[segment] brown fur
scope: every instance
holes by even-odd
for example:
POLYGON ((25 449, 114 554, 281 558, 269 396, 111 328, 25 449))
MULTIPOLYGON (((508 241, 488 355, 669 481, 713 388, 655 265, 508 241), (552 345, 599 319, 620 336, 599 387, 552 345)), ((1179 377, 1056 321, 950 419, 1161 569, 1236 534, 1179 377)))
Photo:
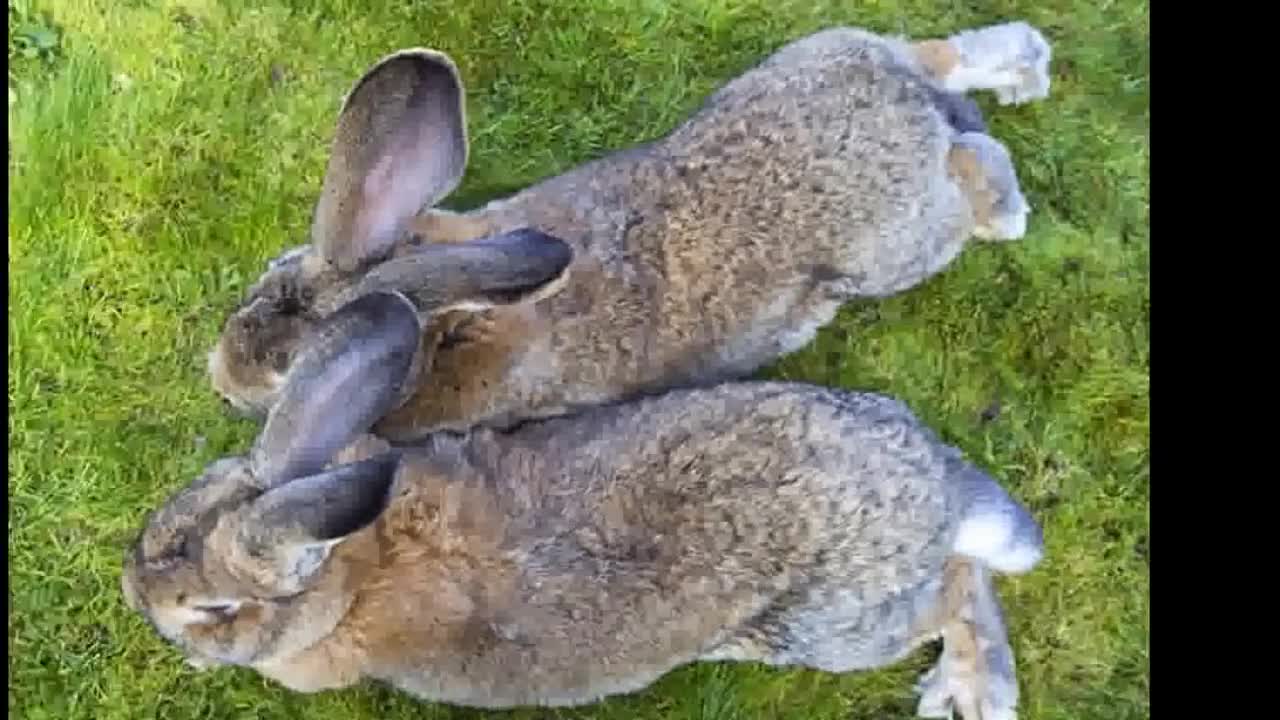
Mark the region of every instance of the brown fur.
POLYGON ((960 65, 960 55, 958 49, 949 41, 936 39, 923 41, 915 44, 914 49, 917 58, 925 70, 936 80, 943 80, 960 65))
MULTIPOLYGON (((975 497, 1016 514, 1024 511, 890 399, 793 384, 748 383, 666 395, 531 424, 509 433, 478 430, 462 436, 438 435, 404 454, 378 518, 336 544, 320 572, 282 606, 262 599, 279 596, 268 564, 238 544, 258 499, 253 477, 218 465, 154 516, 125 569, 125 595, 189 655, 250 666, 296 691, 334 690, 372 677, 424 698, 472 706, 573 705, 643 688, 676 667, 699 660, 748 660, 842 672, 892 663, 941 633, 948 646, 936 675, 980 702, 1005 702, 985 689, 993 674, 1003 693, 1013 668, 984 662, 983 653, 1008 647, 981 560, 954 555, 955 536, 975 497), (183 622, 203 596, 243 601, 234 619, 220 622, 183 622), (176 557, 166 539, 176 533, 200 550, 176 557)), ((386 445, 363 438, 343 459, 360 459, 386 445)))
POLYGON ((961 147, 953 147, 948 154, 948 169, 960 184, 964 188, 974 215, 975 224, 982 226, 989 223, 993 215, 994 206, 1000 196, 990 185, 977 155, 972 149, 961 147))
POLYGON ((476 428, 394 447, 366 432, 396 404, 421 336, 415 307, 398 293, 371 293, 327 316, 302 352, 248 459, 222 459, 153 514, 125 564, 123 589, 129 604, 196 663, 247 665, 298 690, 318 690, 375 678, 419 697, 470 706, 575 705, 641 689, 677 667, 700 660, 746 660, 843 672, 892 664, 938 633, 959 652, 945 652, 922 697, 923 709, 980 706, 984 718, 1012 718, 1013 664, 987 567, 1017 574, 1035 567, 1044 549, 1039 526, 1007 493, 891 398, 790 383, 730 383, 668 392, 499 430, 476 428))
POLYGON ((405 404, 382 419, 375 431, 391 440, 408 439, 417 433, 407 433, 402 429, 429 426, 441 417, 466 417, 489 414, 490 408, 486 406, 520 354, 538 352, 534 340, 544 331, 548 319, 538 316, 529 305, 491 310, 480 314, 461 311, 446 313, 431 321, 424 336, 424 347, 433 351, 433 362, 428 375, 453 379, 453 383, 423 383, 405 404))
POLYGON ((425 242, 461 242, 478 238, 494 233, 498 229, 491 225, 488 218, 478 217, 448 211, 436 210, 419 216, 413 219, 410 226, 412 233, 421 236, 425 242))

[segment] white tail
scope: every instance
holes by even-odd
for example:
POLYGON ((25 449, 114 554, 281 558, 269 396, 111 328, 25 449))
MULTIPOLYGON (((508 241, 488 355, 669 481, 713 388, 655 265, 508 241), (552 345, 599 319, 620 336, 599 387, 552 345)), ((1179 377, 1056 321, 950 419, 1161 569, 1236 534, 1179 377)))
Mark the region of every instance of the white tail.
POLYGON ((979 560, 997 572, 1015 574, 1027 572, 1038 564, 1044 555, 1043 538, 1041 528, 1026 510, 1012 498, 991 478, 971 467, 965 467, 961 481, 964 504, 964 516, 958 529, 953 548, 955 552, 979 560))

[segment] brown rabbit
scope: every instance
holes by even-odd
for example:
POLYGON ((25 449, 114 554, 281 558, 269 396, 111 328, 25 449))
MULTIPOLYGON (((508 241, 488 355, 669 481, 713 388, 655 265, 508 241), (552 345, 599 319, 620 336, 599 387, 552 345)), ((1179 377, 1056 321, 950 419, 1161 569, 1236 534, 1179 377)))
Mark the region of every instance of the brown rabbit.
POLYGON ((885 296, 917 285, 949 265, 970 238, 1010 239, 1022 236, 1028 210, 1006 150, 984 131, 975 106, 959 92, 993 88, 1002 102, 1021 102, 1047 95, 1050 48, 1035 28, 1013 22, 915 44, 848 28, 826 30, 791 43, 713 94, 691 118, 659 140, 596 160, 466 214, 428 208, 457 186, 467 161, 463 89, 453 62, 435 51, 405 50, 380 61, 361 78, 344 102, 308 245, 288 252, 272 264, 231 317, 209 361, 213 386, 244 411, 262 416, 274 402, 295 353, 320 318, 353 297, 377 290, 396 290, 417 301, 446 301, 423 340, 430 350, 410 401, 381 421, 376 432, 397 441, 476 424, 500 425, 673 387, 742 377, 802 346, 851 298, 885 296))
POLYGON ((579 414, 525 422, 515 429, 438 433, 400 449, 364 432, 397 402, 421 345, 418 312, 403 296, 373 292, 330 314, 301 352, 249 458, 222 459, 156 511, 125 560, 122 589, 129 603, 197 666, 240 664, 301 692, 346 687, 368 677, 424 698, 468 706, 575 705, 641 689, 676 667, 696 661, 750 661, 844 672, 892 664, 931 638, 943 637, 943 657, 922 683, 921 717, 947 717, 953 707, 969 720, 1013 719, 1018 694, 1012 653, 989 572, 1023 573, 1039 563, 1043 545, 1040 527, 994 480, 961 458, 892 398, 791 383, 730 382, 589 408, 579 414))

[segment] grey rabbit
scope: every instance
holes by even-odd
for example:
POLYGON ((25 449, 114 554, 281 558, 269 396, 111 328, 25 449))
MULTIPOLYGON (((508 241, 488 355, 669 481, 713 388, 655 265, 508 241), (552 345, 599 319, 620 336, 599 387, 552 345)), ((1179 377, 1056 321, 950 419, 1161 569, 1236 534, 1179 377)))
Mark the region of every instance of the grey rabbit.
POLYGON ((128 603, 196 666, 244 665, 296 691, 313 692, 375 679, 421 698, 466 706, 577 705, 640 690, 674 668, 697 661, 746 661, 845 672, 893 664, 930 639, 943 638, 943 656, 921 682, 920 717, 1014 718, 1018 694, 1013 659, 991 574, 1030 571, 1043 555, 1039 525, 998 483, 940 440, 895 399, 795 383, 744 381, 670 391, 513 426, 435 433, 412 445, 394 446, 367 430, 404 399, 422 357, 420 309, 399 294, 375 292, 352 301, 323 320, 297 358, 249 456, 218 460, 152 514, 124 561, 123 591, 128 603))
POLYGON ((394 290, 431 309, 419 373, 408 401, 378 422, 375 433, 391 441, 413 440, 436 430, 505 425, 671 388, 739 379, 808 343, 847 300, 892 295, 918 285, 948 266, 971 239, 1010 240, 1024 236, 1028 209, 1007 150, 987 133, 980 111, 965 92, 992 88, 1001 104, 1025 102, 1048 96, 1050 47, 1035 27, 1012 21, 920 43, 854 28, 833 28, 794 40, 713 93, 702 107, 663 138, 602 157, 466 213, 433 207, 460 183, 468 156, 463 83, 453 61, 439 52, 416 48, 395 53, 374 64, 356 83, 342 105, 308 243, 276 258, 229 317, 208 361, 211 383, 226 400, 245 412, 262 418, 276 401, 295 356, 324 316, 363 293, 394 290))

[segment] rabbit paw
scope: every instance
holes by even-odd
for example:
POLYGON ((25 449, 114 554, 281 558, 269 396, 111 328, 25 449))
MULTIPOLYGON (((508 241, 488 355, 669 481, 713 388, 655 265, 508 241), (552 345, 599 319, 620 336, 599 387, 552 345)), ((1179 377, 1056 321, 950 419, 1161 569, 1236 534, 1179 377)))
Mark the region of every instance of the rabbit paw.
POLYGON ((1003 145, 988 135, 981 133, 963 133, 955 139, 949 161, 951 170, 968 196, 975 215, 976 225, 972 233, 979 239, 991 241, 1008 241, 1020 239, 1025 235, 1031 208, 1022 191, 1009 153, 1003 145))
POLYGON ((1050 46, 1039 30, 1024 22, 1012 22, 959 33, 950 39, 958 51, 959 63, 944 80, 947 89, 962 92, 975 89, 993 90, 1000 105, 1021 104, 1047 97, 1050 89, 1050 78, 1048 68, 1051 56, 1050 46))
POLYGON ((1016 691, 1011 694, 999 679, 987 678, 980 688, 986 692, 977 692, 979 684, 950 672, 944 667, 945 661, 941 661, 923 675, 916 688, 920 696, 917 708, 917 717, 933 720, 943 718, 951 720, 958 714, 964 720, 1016 720, 1016 691))
POLYGON ((184 663, 189 667, 198 672, 204 672, 220 666, 222 663, 212 659, 193 655, 184 657, 184 663))

